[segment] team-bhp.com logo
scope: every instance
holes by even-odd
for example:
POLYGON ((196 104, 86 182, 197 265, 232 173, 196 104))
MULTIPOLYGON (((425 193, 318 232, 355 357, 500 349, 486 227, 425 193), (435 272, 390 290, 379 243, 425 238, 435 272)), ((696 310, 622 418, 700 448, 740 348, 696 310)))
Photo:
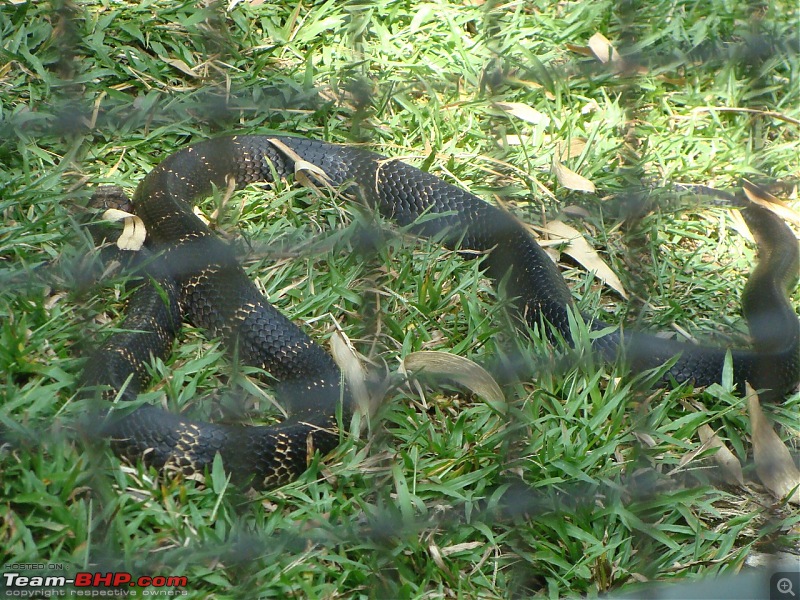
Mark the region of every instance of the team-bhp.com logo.
POLYGON ((77 596, 104 597, 113 596, 118 597, 131 594, 135 587, 137 596, 181 596, 186 594, 187 576, 134 576, 127 571, 102 573, 79 572, 72 576, 45 574, 23 574, 15 572, 7 572, 2 574, 5 597, 31 598, 36 597, 72 597, 77 596))

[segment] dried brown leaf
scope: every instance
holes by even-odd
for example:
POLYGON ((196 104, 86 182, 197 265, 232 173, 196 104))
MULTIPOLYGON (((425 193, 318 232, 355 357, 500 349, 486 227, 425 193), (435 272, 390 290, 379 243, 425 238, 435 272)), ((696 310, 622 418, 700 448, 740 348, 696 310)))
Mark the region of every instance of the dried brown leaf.
POLYGON ((499 409, 505 406, 505 399, 502 391, 492 376, 478 364, 466 358, 445 352, 429 351, 420 351, 409 354, 403 361, 403 369, 409 373, 422 373, 438 377, 443 377, 465 387, 473 393, 496 405, 499 409))
POLYGON ((800 472, 795 465, 790 453, 763 413, 758 396, 748 384, 747 388, 748 408, 751 424, 754 459, 757 473, 762 483, 774 496, 780 500, 788 497, 788 501, 794 504, 800 504, 800 472))
POLYGON ((557 160, 553 160, 552 169, 559 183, 568 189, 592 193, 596 190, 595 186, 591 181, 569 169, 557 160))
POLYGON ((554 237, 568 242, 563 251, 579 263, 588 271, 592 273, 624 298, 628 297, 620 280, 611 269, 578 231, 565 223, 555 220, 549 222, 545 230, 554 237))
POLYGON ((735 456, 707 424, 703 424, 698 430, 698 435, 703 445, 703 449, 707 447, 713 448, 717 448, 717 452, 713 456, 713 460, 719 467, 724 480, 728 483, 738 485, 744 485, 743 473, 740 461, 735 456))
POLYGON ((560 161, 564 161, 578 157, 582 154, 586 146, 587 142, 586 138, 574 137, 567 142, 559 141, 556 145, 556 155, 560 161))
POLYGON ((117 209, 107 209, 103 215, 102 219, 113 222, 123 221, 123 231, 116 243, 117 247, 123 250, 137 251, 141 249, 146 238, 146 228, 141 218, 133 214, 117 209))
POLYGON ((504 137, 505 143, 509 146, 517 146, 530 143, 533 138, 530 136, 521 136, 514 134, 509 134, 504 137))
POLYGON ((175 68, 185 74, 192 77, 199 77, 198 73, 186 63, 182 60, 163 56, 158 57, 164 62, 175 68))
POLYGON ((543 113, 524 103, 510 102, 496 102, 493 106, 513 116, 530 123, 537 125, 548 125, 551 119, 543 113))
POLYGON ((582 46, 574 44, 569 43, 566 44, 566 48, 571 51, 586 57, 591 57, 596 58, 596 56, 590 47, 586 46, 582 46))
POLYGON ((367 375, 363 365, 355 349, 349 339, 339 327, 337 322, 337 328, 330 340, 331 353, 336 363, 340 368, 358 406, 368 410, 370 406, 370 399, 366 384, 367 375))
POLYGON ((268 140, 279 150, 294 162, 294 170, 295 180, 300 184, 319 194, 322 193, 317 184, 318 183, 334 192, 330 179, 321 167, 303 159, 296 152, 283 142, 273 137, 268 140))
POLYGON ((595 57, 604 64, 612 66, 616 72, 626 69, 626 65, 620 54, 609 40, 602 34, 597 32, 588 40, 588 45, 595 57))
POLYGON ((480 547, 486 545, 482 542, 474 541, 476 542, 466 542, 455 544, 441 548, 441 552, 443 556, 448 556, 460 552, 473 550, 480 547))

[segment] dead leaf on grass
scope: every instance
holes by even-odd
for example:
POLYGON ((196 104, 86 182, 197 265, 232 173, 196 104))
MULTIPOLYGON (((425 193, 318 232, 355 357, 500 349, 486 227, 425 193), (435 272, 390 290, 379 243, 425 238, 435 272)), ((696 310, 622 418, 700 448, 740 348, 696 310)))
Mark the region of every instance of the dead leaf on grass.
POLYGON ((604 64, 609 64, 615 67, 615 69, 621 69, 625 66, 624 61, 619 53, 610 41, 602 34, 597 31, 588 41, 588 46, 596 58, 604 64))
POLYGON ((555 153, 559 161, 565 161, 574 158, 580 157, 586 147, 587 141, 585 138, 577 137, 572 137, 568 142, 560 141, 556 142, 556 151, 555 153))
POLYGON ((558 161, 554 159, 552 165, 552 169, 559 183, 568 189, 592 193, 596 190, 595 186, 591 181, 568 168, 558 161))
POLYGON ((116 243, 117 247, 123 250, 137 251, 141 249, 146 238, 146 228, 141 218, 131 213, 117 209, 108 209, 103 214, 102 219, 112 222, 123 221, 123 231, 116 243))
POLYGON ((337 321, 336 328, 330 340, 331 354, 339 367, 349 387, 358 406, 370 410, 370 397, 366 386, 367 374, 357 352, 349 339, 341 329, 337 321))
POLYGON ((753 451, 756 471, 762 483, 774 496, 780 500, 788 497, 788 501, 794 504, 800 504, 800 472, 796 467, 789 451, 763 413, 758 396, 748 384, 746 389, 749 415, 751 423, 753 451))
POLYGON ((310 189, 316 193, 323 194, 317 185, 318 183, 335 193, 330 179, 322 168, 310 162, 303 159, 292 149, 287 145, 279 140, 271 137, 269 141, 279 150, 294 162, 294 172, 295 180, 301 185, 310 189))
POLYGON ((403 361, 402 369, 411 374, 425 374, 445 378, 464 387, 473 393, 498 407, 501 411, 505 405, 505 398, 501 389, 492 376, 482 367, 473 361, 463 357, 445 352, 431 351, 420 351, 409 354, 403 361))
POLYGON ((528 105, 523 103, 511 102, 495 102, 494 106, 499 109, 508 114, 535 125, 542 125, 547 126, 550 122, 550 117, 528 105))
POLYGON ((169 58, 171 57, 160 56, 159 58, 164 62, 175 68, 185 74, 191 77, 199 77, 199 74, 183 60, 179 59, 169 58))
POLYGON ((549 221, 545 230, 556 238, 568 242, 562 251, 571 257, 589 271, 624 298, 629 298, 620 280, 611 269, 578 231, 570 226, 558 220, 549 221))
POLYGON ((736 457, 716 434, 707 424, 702 424, 698 430, 698 435, 702 443, 701 451, 707 448, 717 448, 717 452, 713 454, 712 458, 719 467, 723 478, 727 483, 737 485, 744 485, 743 473, 740 461, 736 457))

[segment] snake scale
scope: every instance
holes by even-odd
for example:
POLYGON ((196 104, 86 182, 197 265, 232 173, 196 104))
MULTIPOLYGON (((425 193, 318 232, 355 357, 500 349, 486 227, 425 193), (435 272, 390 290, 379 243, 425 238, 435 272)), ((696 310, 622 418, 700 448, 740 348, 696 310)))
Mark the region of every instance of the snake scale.
MULTIPOLYGON (((132 410, 109 411, 100 430, 120 456, 188 474, 209 472, 214 457, 219 452, 229 473, 247 478, 254 488, 273 488, 292 480, 305 470, 316 451, 323 455, 338 446, 337 408, 345 419, 352 409, 350 395, 331 356, 267 302, 239 265, 232 249, 193 214, 191 203, 234 180, 237 187, 293 176, 297 159, 320 167, 332 186, 421 236, 438 238, 447 248, 483 252, 485 273, 493 280, 502 282, 515 310, 532 328, 546 322, 570 342, 569 316, 574 300, 556 265, 514 216, 432 175, 404 163, 356 147, 287 136, 235 136, 206 140, 175 152, 150 172, 138 186, 132 204, 148 230, 147 246, 156 258, 151 261, 144 281, 132 296, 120 332, 112 334, 84 369, 82 388, 104 390, 104 398, 133 399, 150 383, 146 366, 153 357, 167 358, 183 318, 222 340, 242 363, 263 368, 276 378, 276 393, 287 409, 288 419, 274 426, 237 426, 200 422, 147 405, 132 410)), ((759 244, 759 264, 750 277, 743 296, 743 310, 751 330, 752 348, 731 350, 736 385, 743 390, 745 380, 766 391, 768 399, 781 399, 800 379, 800 323, 785 293, 798 279, 798 244, 790 229, 774 214, 753 204, 742 211, 759 244)), ((635 372, 656 367, 678 356, 661 383, 692 381, 698 387, 721 381, 726 349, 680 343, 642 333, 613 331, 592 341, 598 353, 613 360, 623 353, 635 372)), ((594 319, 589 325, 597 332, 609 326, 594 319)))

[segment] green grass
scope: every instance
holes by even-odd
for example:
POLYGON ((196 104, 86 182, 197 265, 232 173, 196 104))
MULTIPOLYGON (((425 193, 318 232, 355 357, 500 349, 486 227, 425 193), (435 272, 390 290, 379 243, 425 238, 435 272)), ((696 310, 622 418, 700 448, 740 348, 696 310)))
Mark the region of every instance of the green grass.
MULTIPOLYGON (((195 2, 85 2, 70 10, 46 3, 0 4, 0 424, 16 433, 17 442, 0 450, 0 542, 4 562, 55 562, 70 570, 130 570, 136 575, 187 575, 190 597, 476 597, 596 595, 646 581, 696 579, 740 570, 748 554, 798 546, 798 514, 773 503, 755 483, 743 490, 714 483, 707 460, 681 461, 699 445, 696 430, 704 422, 719 430, 742 461, 752 464, 745 404, 724 389, 647 391, 614 369, 579 361, 567 368, 549 369, 549 348, 538 341, 515 346, 510 321, 474 263, 388 229, 375 251, 361 250, 371 218, 295 189, 239 193, 217 225, 240 248, 245 266, 273 302, 325 344, 337 321, 372 366, 395 373, 400 358, 415 350, 447 350, 487 365, 530 360, 537 377, 505 385, 508 409, 504 414, 464 392, 393 385, 363 433, 347 435, 336 453, 289 486, 258 496, 241 494, 217 469, 207 487, 123 466, 105 451, 81 441, 85 406, 74 397, 82 356, 125 310, 119 279, 94 284, 87 267, 88 239, 78 222, 92 185, 115 182, 130 191, 166 155, 188 142, 227 132, 290 132, 337 142, 350 142, 405 159, 492 201, 502 201, 531 224, 578 206, 587 216, 573 221, 622 279, 634 299, 622 302, 570 261, 561 266, 583 309, 668 331, 674 323, 696 336, 721 338, 744 331, 737 297, 754 262, 754 250, 735 232, 728 212, 698 205, 678 212, 671 207, 623 222, 640 189, 676 180, 729 188, 740 179, 797 181, 799 126, 766 115, 695 109, 719 106, 767 110, 800 119, 800 79, 795 6, 787 1, 755 6, 732 2, 432 3, 397 1, 241 4, 197 9, 195 2), (598 194, 573 193, 559 186, 549 170, 557 141, 588 139, 585 151, 566 165, 596 183, 598 194), (616 75, 570 49, 599 32, 648 69, 616 75), (532 125, 500 111, 498 101, 525 103, 551 118, 548 125, 532 125), (680 401, 689 398, 705 403, 707 412, 687 412, 680 401)), ((255 385, 227 361, 219 344, 188 328, 167 363, 154 365, 156 382, 143 398, 215 419, 243 412, 257 419, 270 404, 259 395, 244 404, 238 387, 255 385)), ((767 410, 796 446, 800 397, 767 410)))

